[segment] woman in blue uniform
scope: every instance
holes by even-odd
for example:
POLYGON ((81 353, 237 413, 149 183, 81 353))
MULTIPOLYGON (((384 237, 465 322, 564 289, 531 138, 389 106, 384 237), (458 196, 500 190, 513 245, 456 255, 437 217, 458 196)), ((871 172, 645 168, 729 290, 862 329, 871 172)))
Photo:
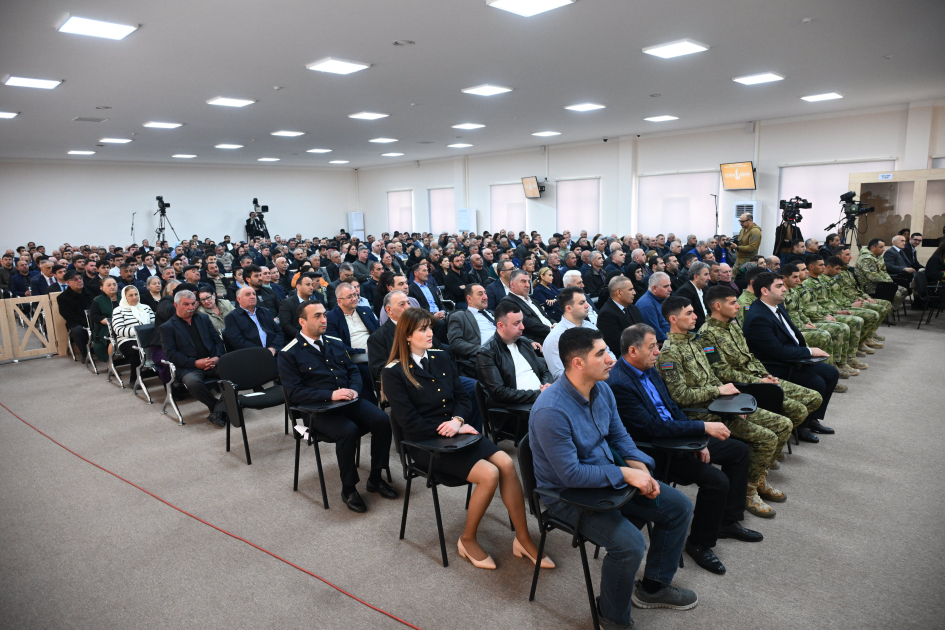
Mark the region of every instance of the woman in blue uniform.
MULTIPOLYGON (((463 420, 471 413, 470 399, 463 386, 458 372, 446 352, 432 349, 434 319, 429 312, 416 308, 408 308, 398 321, 390 359, 382 374, 382 388, 391 406, 392 415, 403 431, 404 438, 414 440, 440 436, 451 437, 460 433, 478 433, 463 420)), ((516 532, 512 552, 517 557, 527 556, 533 563, 538 550, 528 533, 523 492, 511 458, 489 441, 484 439, 473 445, 455 453, 448 453, 436 459, 434 470, 465 479, 475 485, 468 508, 466 527, 458 542, 458 553, 478 568, 496 569, 495 561, 479 545, 477 539, 478 526, 498 487, 516 532)), ((422 465, 428 465, 425 452, 414 451, 414 458, 422 465)), ((553 568, 554 564, 545 556, 542 560, 542 568, 553 568)))

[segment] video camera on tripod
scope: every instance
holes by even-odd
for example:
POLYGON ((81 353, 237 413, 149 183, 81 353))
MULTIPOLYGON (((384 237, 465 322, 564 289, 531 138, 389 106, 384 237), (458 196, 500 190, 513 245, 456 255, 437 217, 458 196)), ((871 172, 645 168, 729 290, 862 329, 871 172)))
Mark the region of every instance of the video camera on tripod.
POLYGON ((849 191, 840 196, 840 201, 843 205, 842 208, 847 221, 854 220, 858 217, 866 214, 875 212, 875 207, 867 206, 865 202, 861 201, 853 201, 856 194, 854 191, 849 191))
POLYGON ((782 220, 786 223, 795 224, 803 220, 800 210, 812 208, 812 203, 805 199, 798 196, 796 196, 788 200, 780 200, 779 207, 782 211, 782 220))
POLYGON ((154 214, 159 216, 159 221, 158 226, 155 232, 157 241, 160 242, 166 240, 165 234, 166 230, 166 225, 170 227, 176 238, 177 236, 176 231, 174 227, 167 216, 167 209, 170 208, 171 204, 164 201, 163 196, 156 196, 156 200, 158 204, 158 209, 154 214))
POLYGON ((155 196, 158 203, 158 209, 155 213, 155 215, 159 214, 159 213, 163 215, 166 214, 166 209, 170 208, 171 204, 164 201, 163 196, 155 196))

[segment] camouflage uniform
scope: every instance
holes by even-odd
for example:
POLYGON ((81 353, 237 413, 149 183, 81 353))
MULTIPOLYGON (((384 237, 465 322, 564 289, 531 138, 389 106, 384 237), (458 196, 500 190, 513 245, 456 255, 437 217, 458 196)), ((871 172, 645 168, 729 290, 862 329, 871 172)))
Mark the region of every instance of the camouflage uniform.
POLYGON ((813 320, 811 312, 815 306, 820 316, 832 315, 837 321, 848 326, 850 333, 848 340, 846 356, 848 362, 856 358, 857 349, 862 338, 864 321, 858 317, 850 315, 836 315, 836 307, 829 298, 826 286, 814 277, 810 277, 801 284, 808 290, 811 296, 810 302, 806 305, 808 309, 806 313, 813 320))
MULTIPOLYGON (((873 256, 868 247, 864 246, 860 250, 856 265, 857 274, 863 283, 863 290, 868 294, 875 292, 877 283, 884 282, 893 282, 886 269, 885 263, 882 257, 873 256)), ((897 286, 897 292, 892 305, 895 310, 900 308, 908 292, 905 287, 897 286)))
POLYGON ((749 307, 758 299, 756 295, 746 290, 741 293, 737 299, 737 301, 741 308, 738 310, 737 319, 740 326, 743 326, 745 315, 749 307))
POLYGON ((837 276, 836 287, 842 296, 851 303, 859 299, 863 301, 863 308, 867 308, 880 314, 881 320, 885 319, 892 311, 892 303, 888 301, 879 299, 874 299, 874 303, 868 302, 869 297, 866 293, 862 291, 852 269, 845 267, 843 271, 837 276))
POLYGON ((803 287, 796 287, 788 290, 783 303, 793 323, 797 326, 805 340, 807 346, 819 348, 830 355, 827 362, 836 367, 845 363, 843 355, 844 344, 843 337, 844 332, 841 326, 834 326, 829 322, 824 322, 829 328, 822 328, 812 322, 804 313, 801 307, 801 300, 806 291, 803 287), (812 329, 806 328, 808 323, 818 327, 812 329))
MULTIPOLYGON (((719 388, 723 384, 711 369, 698 335, 691 333, 670 333, 662 348, 658 364, 660 373, 672 398, 681 407, 708 407, 719 395, 719 388)), ((750 448, 748 481, 752 485, 761 481, 788 439, 793 427, 791 420, 786 417, 759 409, 745 419, 738 416, 729 416, 725 423, 734 437, 747 443, 750 448)), ((691 418, 709 422, 719 422, 720 418, 712 414, 688 414, 691 418)))
POLYGON ((843 292, 837 285, 839 276, 830 277, 825 273, 817 277, 827 289, 828 295, 832 303, 838 307, 838 310, 849 310, 856 316, 864 320, 864 328, 862 341, 869 340, 878 329, 881 322, 881 318, 877 312, 866 308, 850 306, 851 302, 847 300, 843 292))
POLYGON ((831 314, 815 300, 814 295, 803 285, 790 290, 789 295, 794 293, 798 295, 797 301, 800 313, 804 316, 804 320, 813 323, 818 329, 827 331, 831 335, 834 353, 826 351, 836 357, 835 366, 839 368, 847 363, 849 359, 855 358, 855 344, 852 353, 850 346, 851 331, 847 325, 839 321, 828 322, 825 317, 831 314))
MULTIPOLYGON (((770 373, 750 351, 740 326, 733 322, 723 322, 711 316, 700 330, 700 340, 711 368, 720 381, 725 382, 755 384, 770 373)), ((798 427, 811 413, 820 407, 823 397, 817 392, 782 379, 779 384, 784 393, 783 414, 792 420, 794 428, 798 427)))

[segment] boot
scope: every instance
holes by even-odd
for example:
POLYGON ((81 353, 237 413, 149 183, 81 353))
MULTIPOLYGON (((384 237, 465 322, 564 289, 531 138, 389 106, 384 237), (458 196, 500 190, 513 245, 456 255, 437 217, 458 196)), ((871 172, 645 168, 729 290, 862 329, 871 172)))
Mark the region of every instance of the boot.
POLYGON ((849 363, 849 362, 843 365, 850 377, 855 376, 856 376, 860 373, 858 369, 852 367, 849 363))
POLYGON ((881 342, 885 341, 886 339, 885 337, 874 332, 872 336, 872 338, 881 342))
POLYGON ((768 501, 775 502, 782 502, 786 501, 786 495, 782 492, 772 487, 767 480, 767 471, 759 480, 757 487, 757 491, 760 496, 768 501))
POLYGON ((835 387, 834 392, 835 393, 844 393, 848 391, 848 387, 846 385, 838 383, 835 387))
POLYGON ((773 518, 776 514, 775 510, 765 503, 758 494, 757 484, 748 483, 747 487, 746 510, 758 517, 765 518, 773 518))
POLYGON ((858 359, 851 359, 848 363, 850 366, 858 370, 864 370, 869 367, 867 363, 863 362, 858 359))
POLYGON ((875 354, 874 350, 868 346, 866 342, 861 342, 858 347, 857 356, 860 356, 859 353, 862 352, 866 354, 875 354))
POLYGON ((842 379, 849 379, 851 375, 849 369, 846 365, 837 366, 839 373, 839 377, 842 379))
POLYGON ((871 337, 865 341, 867 348, 882 349, 885 345, 878 340, 873 337, 871 337))

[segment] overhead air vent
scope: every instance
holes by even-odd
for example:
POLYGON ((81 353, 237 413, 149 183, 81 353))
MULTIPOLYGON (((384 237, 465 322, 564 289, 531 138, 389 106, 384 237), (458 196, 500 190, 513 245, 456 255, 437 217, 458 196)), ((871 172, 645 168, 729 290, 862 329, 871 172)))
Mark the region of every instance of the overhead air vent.
POLYGON ((102 123, 107 121, 107 118, 101 118, 81 117, 77 117, 72 120, 78 122, 83 122, 102 123))

